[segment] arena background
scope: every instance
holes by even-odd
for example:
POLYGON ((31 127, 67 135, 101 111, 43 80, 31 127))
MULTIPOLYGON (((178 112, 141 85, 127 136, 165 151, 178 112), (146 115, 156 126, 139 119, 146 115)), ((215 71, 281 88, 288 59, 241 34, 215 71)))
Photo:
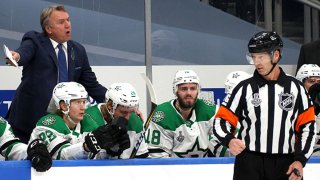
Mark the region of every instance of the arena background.
MULTIPOLYGON (((90 63, 100 83, 107 87, 114 82, 128 82, 135 86, 141 99, 140 108, 144 115, 148 115, 147 104, 147 92, 145 83, 139 73, 145 73, 152 68, 152 81, 155 88, 159 104, 175 97, 172 92, 172 82, 175 72, 182 69, 192 69, 200 76, 203 93, 201 97, 213 100, 217 104, 222 101, 224 95, 224 84, 225 78, 230 71, 242 70, 252 74, 254 67, 248 64, 245 58, 248 40, 256 33, 264 29, 259 26, 238 18, 226 12, 208 5, 197 0, 151 0, 151 27, 152 67, 146 67, 145 50, 145 43, 144 4, 147 0, 9 0, 1 0, 0 5, 0 45, 5 44, 12 50, 17 48, 24 33, 30 30, 42 31, 38 21, 41 9, 52 4, 64 4, 69 12, 72 24, 73 39, 84 45, 87 51, 90 63)), ((55 161, 52 169, 45 173, 37 173, 31 169, 29 161, 0 162, 0 175, 6 179, 47 179, 71 178, 82 179, 90 177, 99 178, 153 179, 196 178, 201 174, 207 178, 232 179, 233 158, 218 158, 216 159, 172 159, 156 160, 82 161, 55 161)), ((0 63, 0 115, 4 116, 7 111, 17 87, 20 83, 22 68, 8 67, 3 59, 0 63)), ((280 63, 286 73, 294 75, 301 44, 283 35, 284 46, 283 57, 280 63)), ((305 169, 305 179, 319 179, 320 160, 312 157, 305 169)), ((0 58, 5 56, 0 50, 0 58)))
MULTIPOLYGON (((264 29, 206 4, 195 0, 152 0, 151 5, 151 31, 152 67, 148 67, 148 72, 152 68, 152 81, 155 88, 159 104, 175 97, 172 93, 172 81, 176 71, 182 69, 191 69, 197 72, 200 77, 202 88, 215 93, 209 96, 214 98, 216 103, 224 97, 224 80, 228 73, 235 70, 243 70, 249 73, 253 73, 254 67, 248 64, 245 57, 247 50, 247 42, 253 34, 264 29)), ((87 50, 90 63, 100 83, 107 86, 115 82, 129 82, 135 86, 141 99, 140 108, 145 115, 147 115, 146 86, 139 73, 146 73, 145 45, 144 6, 145 0, 94 0, 90 1, 80 0, 67 1, 59 0, 46 1, 40 0, 1 0, 0 5, 0 44, 6 44, 12 51, 18 47, 24 33, 31 30, 42 31, 39 22, 39 15, 43 7, 59 3, 64 4, 69 12, 71 18, 73 39, 82 43, 87 50)), ((7 111, 15 91, 20 82, 22 69, 7 67, 3 58, 0 68, 0 115, 4 115, 7 111)), ((294 74, 299 52, 300 44, 283 37, 284 45, 283 57, 280 63, 288 74, 294 74)), ((0 58, 5 56, 0 50, 0 58)), ((208 93, 204 96, 209 97, 208 93)))

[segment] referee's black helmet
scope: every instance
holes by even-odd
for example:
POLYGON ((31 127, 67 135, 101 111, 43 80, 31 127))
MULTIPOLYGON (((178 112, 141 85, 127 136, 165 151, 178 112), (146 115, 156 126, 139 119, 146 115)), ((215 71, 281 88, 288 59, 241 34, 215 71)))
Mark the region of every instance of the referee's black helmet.
POLYGON ((275 50, 279 50, 281 54, 283 46, 283 43, 280 36, 275 32, 267 31, 263 31, 254 35, 250 40, 248 44, 248 49, 249 53, 271 52, 272 52, 275 50))

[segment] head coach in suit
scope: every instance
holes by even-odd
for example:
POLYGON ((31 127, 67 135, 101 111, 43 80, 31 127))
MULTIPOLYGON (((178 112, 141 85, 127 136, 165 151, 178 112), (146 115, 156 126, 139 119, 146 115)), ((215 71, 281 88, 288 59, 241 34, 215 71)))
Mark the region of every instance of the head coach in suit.
MULTIPOLYGON (((43 9, 40 16, 40 21, 43 32, 39 32, 31 31, 24 34, 19 48, 11 52, 14 60, 16 60, 19 66, 23 66, 21 82, 17 89, 15 96, 6 116, 13 129, 14 134, 20 138, 23 142, 27 143, 31 133, 37 121, 46 114, 47 108, 50 101, 53 89, 58 82, 65 81, 75 81, 83 85, 86 89, 91 97, 100 102, 104 101, 107 89, 98 82, 96 77, 89 64, 85 48, 80 44, 71 39, 71 24, 69 15, 64 6, 59 5, 55 5, 43 9), (60 54, 58 46, 59 45, 64 58, 64 72, 58 61, 60 54), (64 79, 61 79, 63 73, 64 79)), ((7 60, 7 64, 12 64, 7 60)))

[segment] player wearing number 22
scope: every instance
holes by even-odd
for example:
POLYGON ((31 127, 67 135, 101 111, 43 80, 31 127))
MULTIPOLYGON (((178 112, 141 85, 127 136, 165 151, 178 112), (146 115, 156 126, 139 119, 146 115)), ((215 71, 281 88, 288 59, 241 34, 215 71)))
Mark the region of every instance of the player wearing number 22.
POLYGON ((195 72, 191 70, 181 70, 176 73, 173 83, 173 92, 178 98, 174 99, 159 105, 156 109, 152 117, 146 137, 146 141, 149 147, 149 156, 153 158, 168 157, 202 157, 213 156, 215 152, 214 148, 216 143, 212 138, 212 126, 213 120, 216 110, 216 106, 205 102, 197 98, 200 91, 200 87, 199 78, 195 72))
POLYGON ((63 82, 56 85, 53 91, 52 100, 53 105, 50 103, 52 113, 49 114, 41 118, 38 122, 31 135, 30 141, 39 138, 46 142, 47 147, 53 159, 60 159, 64 160, 73 159, 92 159, 103 149, 109 149, 117 145, 120 138, 125 140, 129 139, 127 132, 117 125, 99 126, 93 121, 88 118, 84 119, 84 116, 87 102, 86 102, 88 95, 86 90, 81 84, 74 82, 63 82))

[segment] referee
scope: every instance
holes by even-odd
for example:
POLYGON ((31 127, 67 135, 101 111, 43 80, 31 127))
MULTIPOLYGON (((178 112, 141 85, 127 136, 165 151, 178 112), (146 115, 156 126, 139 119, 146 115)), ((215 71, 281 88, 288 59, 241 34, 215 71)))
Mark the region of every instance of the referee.
POLYGON ((248 61, 255 66, 255 71, 252 77, 241 82, 234 88, 231 94, 227 95, 217 113, 215 118, 213 132, 220 143, 229 148, 230 152, 236 156, 235 162, 233 180, 263 180, 302 179, 303 173, 303 168, 312 153, 315 142, 315 117, 314 108, 311 100, 301 82, 291 76, 286 75, 284 71, 279 67, 278 63, 281 58, 283 44, 279 35, 275 32, 262 31, 258 33, 251 38, 248 44, 248 48, 249 52, 247 56, 248 61), (238 123, 240 127, 237 137, 233 136, 238 123))

